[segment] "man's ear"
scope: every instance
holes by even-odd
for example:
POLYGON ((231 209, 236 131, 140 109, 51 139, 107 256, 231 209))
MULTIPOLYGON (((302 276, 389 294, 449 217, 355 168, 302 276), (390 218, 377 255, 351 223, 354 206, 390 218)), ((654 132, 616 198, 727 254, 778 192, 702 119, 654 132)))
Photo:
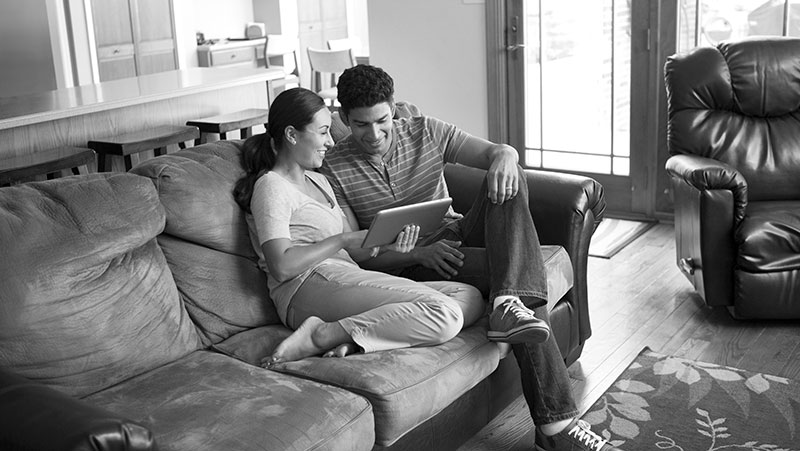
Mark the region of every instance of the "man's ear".
POLYGON ((347 114, 341 109, 339 109, 338 113, 339 119, 343 122, 345 126, 350 127, 349 118, 347 114))

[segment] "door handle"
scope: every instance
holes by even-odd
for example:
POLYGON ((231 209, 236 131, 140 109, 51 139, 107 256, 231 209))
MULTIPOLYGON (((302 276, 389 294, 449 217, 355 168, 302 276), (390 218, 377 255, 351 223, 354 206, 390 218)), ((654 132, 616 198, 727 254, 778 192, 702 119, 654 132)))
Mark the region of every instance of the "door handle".
POLYGON ((525 48, 525 44, 520 42, 520 37, 519 16, 513 16, 510 21, 508 41, 512 41, 513 43, 506 46, 506 51, 513 52, 525 48))

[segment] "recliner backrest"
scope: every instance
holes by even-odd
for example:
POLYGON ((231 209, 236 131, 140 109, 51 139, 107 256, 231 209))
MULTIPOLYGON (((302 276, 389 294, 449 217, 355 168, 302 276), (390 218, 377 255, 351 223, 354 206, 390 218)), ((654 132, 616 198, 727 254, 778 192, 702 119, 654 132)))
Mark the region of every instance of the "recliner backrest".
POLYGON ((800 199, 800 38, 752 37, 743 40, 722 42, 716 48, 704 47, 668 58, 665 69, 668 103, 668 143, 670 154, 694 154, 727 163, 742 173, 748 184, 748 197, 752 200, 800 199))

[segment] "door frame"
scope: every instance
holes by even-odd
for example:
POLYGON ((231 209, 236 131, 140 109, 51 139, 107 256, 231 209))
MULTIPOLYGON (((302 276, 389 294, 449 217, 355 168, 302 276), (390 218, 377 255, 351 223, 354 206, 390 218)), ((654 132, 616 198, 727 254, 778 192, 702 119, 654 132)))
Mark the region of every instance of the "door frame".
MULTIPOLYGON (((593 178, 605 187, 608 216, 637 219, 672 219, 669 182, 663 167, 666 160, 666 98, 663 76, 663 65, 667 56, 675 52, 675 38, 677 30, 677 0, 631 1, 631 91, 642 95, 631 96, 630 118, 631 138, 630 177, 600 174, 571 172, 593 178), (664 195, 668 201, 665 206, 664 195)), ((510 121, 511 117, 521 117, 524 113, 524 102, 511 102, 510 97, 524 98, 524 51, 508 51, 508 47, 522 41, 517 37, 524 35, 524 21, 518 21, 516 32, 508 19, 514 16, 522 17, 521 5, 524 0, 486 0, 487 69, 489 125, 489 139, 495 142, 505 142, 518 149, 524 149, 524 128, 519 121, 510 121)))

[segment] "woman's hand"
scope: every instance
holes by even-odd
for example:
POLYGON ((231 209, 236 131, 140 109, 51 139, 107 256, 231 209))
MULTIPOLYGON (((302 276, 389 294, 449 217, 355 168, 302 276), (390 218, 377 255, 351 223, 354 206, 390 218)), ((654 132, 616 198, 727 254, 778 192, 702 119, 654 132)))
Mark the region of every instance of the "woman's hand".
POLYGON ((344 236, 345 242, 350 244, 345 246, 350 256, 360 264, 385 252, 389 251, 393 251, 398 253, 407 254, 412 251, 415 247, 419 237, 419 225, 407 224, 397 236, 395 241, 391 244, 368 248, 361 248, 361 244, 366 236, 368 230, 363 230, 356 232, 346 232, 340 235, 344 236))
POLYGON ((398 235, 394 243, 382 247, 382 250, 386 250, 401 253, 407 253, 414 249, 419 236, 420 227, 415 224, 407 224, 398 235))

